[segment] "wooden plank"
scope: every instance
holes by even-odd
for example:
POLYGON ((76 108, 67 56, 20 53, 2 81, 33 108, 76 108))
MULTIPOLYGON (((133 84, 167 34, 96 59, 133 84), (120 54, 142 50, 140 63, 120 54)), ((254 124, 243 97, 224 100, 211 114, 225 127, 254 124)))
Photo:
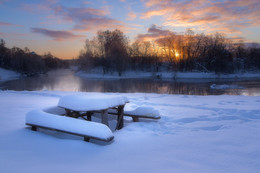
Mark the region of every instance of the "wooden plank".
POLYGON ((89 141, 88 138, 91 139, 99 140, 101 141, 108 142, 113 140, 114 138, 113 136, 109 138, 103 139, 104 138, 100 138, 93 136, 91 136, 83 134, 75 133, 63 130, 53 128, 42 126, 37 125, 33 124, 26 123, 26 125, 32 126, 33 127, 37 127, 45 129, 57 131, 59 132, 66 133, 78 136, 84 137, 84 141, 88 141, 87 142, 89 141))

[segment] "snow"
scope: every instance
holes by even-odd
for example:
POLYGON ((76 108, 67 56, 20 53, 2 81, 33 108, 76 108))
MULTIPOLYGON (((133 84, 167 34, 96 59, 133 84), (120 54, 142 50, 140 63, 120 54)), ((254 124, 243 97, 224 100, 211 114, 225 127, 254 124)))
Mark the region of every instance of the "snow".
POLYGON ((76 75, 82 77, 87 78, 91 78, 114 79, 118 79, 139 78, 150 78, 171 79, 231 79, 252 78, 260 78, 260 73, 248 73, 250 72, 244 73, 224 74, 207 73, 203 72, 153 72, 133 71, 127 71, 122 74, 122 76, 118 76, 118 73, 114 72, 110 73, 104 75, 100 69, 95 69, 92 71, 88 72, 80 71, 76 72, 76 75))
POLYGON ((90 95, 83 94, 79 95, 80 94, 73 94, 75 95, 70 95, 62 97, 59 101, 58 106, 61 107, 76 111, 84 111, 103 110, 109 108, 115 107, 116 106, 123 105, 128 102, 128 99, 126 97, 118 96, 109 96, 102 94, 92 96, 90 95))
POLYGON ((20 74, 17 73, 13 71, 4 69, 2 68, 0 68, 0 82, 3 81, 11 80, 16 79, 20 77, 20 74))
POLYGON ((48 113, 43 111, 43 110, 38 109, 28 112, 26 115, 26 123, 34 125, 42 126, 43 127, 52 128, 60 130, 74 133, 84 135, 91 136, 106 140, 112 137, 113 137, 112 131, 105 125, 100 123, 86 121, 84 120, 67 117, 48 113))
MULTIPOLYGON (((212 173, 227 172, 246 173, 244 172, 259 173, 260 167, 260 96, 200 96, 130 93, 125 94, 119 93, 104 93, 109 96, 123 96, 128 98, 130 102, 126 104, 126 110, 132 110, 138 107, 153 107, 161 113, 161 120, 152 120, 142 119, 138 122, 133 122, 130 117, 125 117, 125 125, 123 129, 113 132, 114 138, 113 142, 109 144, 93 140, 88 143, 83 141, 81 137, 47 130, 31 131, 29 127, 25 125, 25 118, 27 113, 32 110, 56 105, 62 96, 76 94, 72 92, 48 91, 0 91, 0 172, 2 173, 17 172, 21 173, 32 172, 44 173, 49 172, 78 173, 93 172, 91 173, 101 172, 114 173, 119 172, 130 173, 134 172, 139 173, 147 172, 154 173, 162 172, 167 173, 177 172, 186 173, 195 173, 208 172, 212 173)), ((98 93, 78 93, 80 94, 99 95, 98 93)), ((110 123, 114 123, 115 119, 110 119, 110 123)))
POLYGON ((209 87, 212 89, 244 89, 244 87, 236 85, 231 85, 223 84, 219 85, 215 84, 213 84, 209 87))
POLYGON ((160 115, 159 111, 152 107, 137 107, 136 109, 128 111, 124 111, 126 114, 137 115, 149 116, 154 117, 160 117, 160 115))

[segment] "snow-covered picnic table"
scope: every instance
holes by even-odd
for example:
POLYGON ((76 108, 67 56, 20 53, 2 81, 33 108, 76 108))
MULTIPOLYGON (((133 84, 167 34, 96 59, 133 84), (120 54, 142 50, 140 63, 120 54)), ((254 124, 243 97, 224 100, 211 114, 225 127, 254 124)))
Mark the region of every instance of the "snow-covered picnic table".
POLYGON ((112 141, 114 137, 110 128, 108 124, 108 115, 117 115, 117 122, 116 129, 118 130, 124 127, 124 120, 123 116, 128 116, 132 117, 134 122, 139 121, 139 118, 160 119, 160 114, 157 110, 152 107, 137 107, 137 109, 124 111, 125 104, 129 102, 127 98, 122 96, 94 95, 70 95, 59 98, 58 106, 51 107, 41 110, 34 110, 27 113, 26 118, 26 125, 30 125, 32 130, 37 131, 37 128, 42 128, 71 134, 84 137, 85 142, 91 139, 95 139, 107 142, 112 141), (103 124, 95 122, 91 122, 91 116, 95 113, 101 113, 101 121, 103 124), (88 121, 80 119, 73 119, 79 117, 84 119, 88 121))
POLYGON ((101 112, 101 118, 102 123, 108 126, 108 110, 111 109, 115 109, 118 116, 117 119, 117 124, 116 129, 118 130, 122 128, 124 123, 123 120, 124 108, 125 104, 129 102, 127 98, 122 96, 110 96, 106 95, 98 96, 76 95, 69 95, 61 98, 60 99, 58 105, 59 107, 64 108, 66 112, 66 116, 74 117, 76 118, 81 117, 87 120, 91 121, 91 117, 93 113, 97 112, 101 112))

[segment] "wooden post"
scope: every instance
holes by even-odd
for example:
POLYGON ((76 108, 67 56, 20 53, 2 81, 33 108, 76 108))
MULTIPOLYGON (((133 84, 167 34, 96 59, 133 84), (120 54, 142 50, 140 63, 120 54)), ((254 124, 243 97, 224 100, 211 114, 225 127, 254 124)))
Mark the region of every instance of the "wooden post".
POLYGON ((116 129, 119 130, 123 128, 124 124, 123 114, 124 112, 124 106, 126 105, 120 105, 120 107, 119 105, 117 109, 118 113, 117 125, 116 129))
POLYGON ((108 126, 109 128, 108 121, 108 109, 103 110, 101 111, 101 115, 102 123, 108 126))

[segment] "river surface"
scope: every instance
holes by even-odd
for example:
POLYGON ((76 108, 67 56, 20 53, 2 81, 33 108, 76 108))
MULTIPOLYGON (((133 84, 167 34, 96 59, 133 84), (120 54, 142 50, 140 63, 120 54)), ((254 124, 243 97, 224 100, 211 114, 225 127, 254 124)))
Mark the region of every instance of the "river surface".
POLYGON ((255 96, 260 95, 260 79, 247 79, 241 80, 236 79, 231 80, 209 79, 197 79, 175 80, 144 79, 90 79, 77 76, 75 74, 72 70, 68 69, 62 69, 49 72, 48 75, 44 75, 37 77, 26 77, 15 80, 0 83, 0 90, 14 90, 18 91, 29 90, 29 91, 40 90, 72 91, 95 92, 108 92, 131 93, 139 92, 142 93, 153 93, 174 94, 197 95, 219 95, 223 94, 232 95, 246 95, 255 96), (212 84, 216 84, 216 89, 212 89, 212 84), (227 86, 233 86, 230 88, 227 86))

